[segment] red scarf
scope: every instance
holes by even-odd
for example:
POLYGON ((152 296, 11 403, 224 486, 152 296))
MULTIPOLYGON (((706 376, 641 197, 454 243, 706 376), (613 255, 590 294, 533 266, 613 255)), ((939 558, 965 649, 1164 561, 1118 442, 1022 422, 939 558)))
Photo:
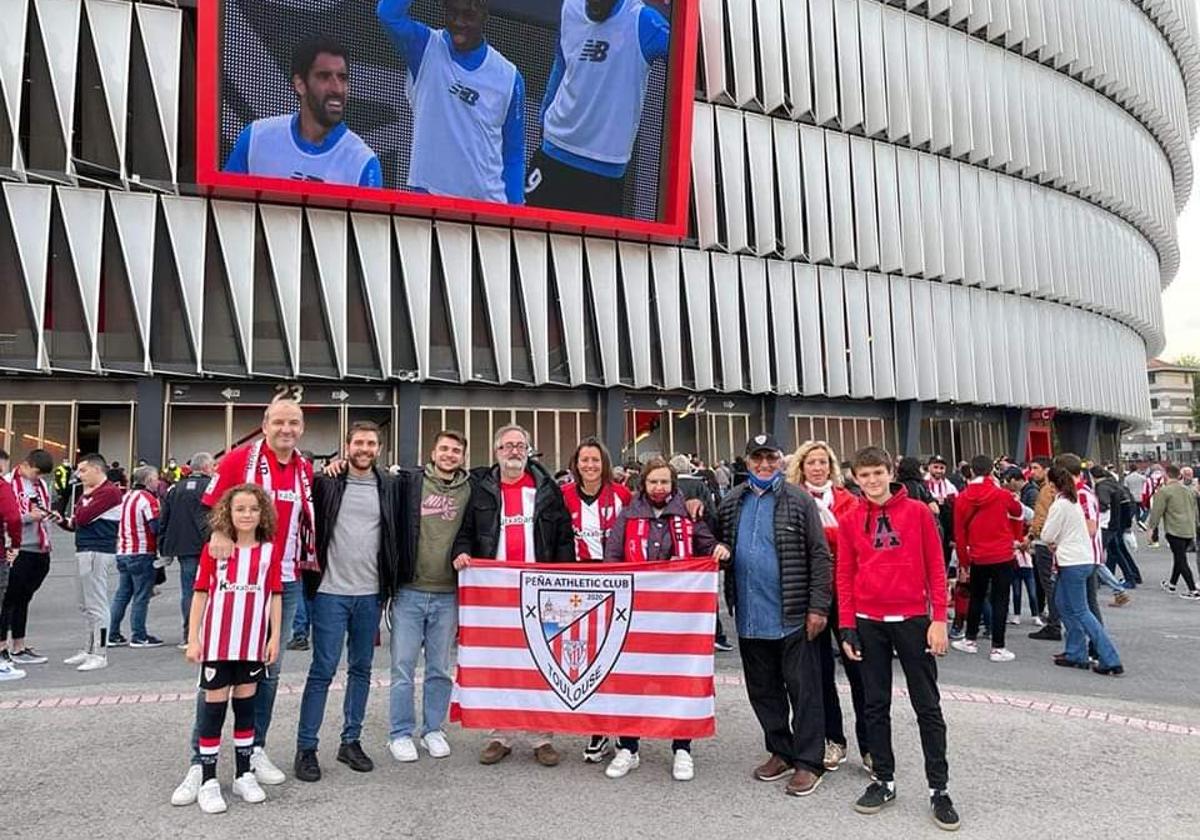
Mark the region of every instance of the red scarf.
MULTIPOLYGON (((7 475, 7 480, 17 501, 19 512, 22 518, 30 514, 32 504, 32 500, 26 492, 23 479, 16 468, 7 475)), ((50 501, 49 494, 44 482, 40 479, 33 479, 35 490, 42 511, 50 512, 50 501)), ((39 542, 39 551, 44 552, 50 552, 50 542, 44 519, 37 523, 39 542)))
MULTIPOLYGON (((320 571, 316 553, 315 538, 315 518, 313 510, 312 490, 305 466, 305 459, 298 450, 293 452, 296 474, 294 488, 299 506, 296 554, 295 559, 297 571, 320 571)), ((244 482, 259 485, 273 499, 272 475, 267 459, 269 451, 263 438, 259 438, 252 446, 247 457, 244 482)), ((288 534, 292 523, 278 522, 277 528, 281 534, 288 534)), ((286 557, 287 549, 281 548, 280 557, 286 557)), ((280 540, 281 545, 287 540, 280 540)))
MULTIPOLYGON (((646 547, 651 520, 646 518, 627 519, 626 528, 624 562, 648 562, 646 547)), ((668 515, 673 541, 672 558, 687 559, 693 557, 693 522, 686 516, 668 515)))

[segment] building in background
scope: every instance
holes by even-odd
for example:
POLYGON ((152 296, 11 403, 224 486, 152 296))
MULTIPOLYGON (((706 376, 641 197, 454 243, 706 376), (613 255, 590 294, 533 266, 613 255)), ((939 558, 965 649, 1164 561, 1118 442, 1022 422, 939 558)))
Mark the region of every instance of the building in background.
POLYGON ((1168 362, 1155 358, 1148 363, 1147 370, 1150 397, 1151 419, 1149 426, 1122 438, 1121 445, 1122 459, 1127 460, 1169 461, 1181 464, 1196 464, 1196 451, 1200 446, 1200 440, 1195 421, 1195 378, 1200 372, 1196 367, 1168 362))
POLYGON ((440 426, 461 427, 472 440, 472 463, 487 461, 491 430, 514 420, 532 429, 544 460, 560 467, 581 437, 598 433, 624 459, 685 450, 713 462, 738 455, 749 432, 769 429, 789 446, 812 436, 844 453, 870 443, 921 456, 1023 455, 1054 445, 1112 459, 1121 430, 1152 422, 1145 361, 1164 347, 1160 293, 1179 267, 1176 219, 1192 188, 1190 141, 1200 117, 1200 57, 1194 0, 946 0, 901 4, 864 0, 703 0, 691 151, 690 229, 681 241, 655 241, 265 200, 252 192, 214 196, 196 186, 197 41, 196 1, 9 0, 0 40, 0 443, 16 455, 41 444, 57 455, 98 448, 111 460, 185 458, 198 449, 221 452, 255 434, 264 404, 281 393, 301 399, 309 416, 305 447, 320 455, 334 452, 349 421, 372 418, 386 428, 386 460, 415 462, 440 426))

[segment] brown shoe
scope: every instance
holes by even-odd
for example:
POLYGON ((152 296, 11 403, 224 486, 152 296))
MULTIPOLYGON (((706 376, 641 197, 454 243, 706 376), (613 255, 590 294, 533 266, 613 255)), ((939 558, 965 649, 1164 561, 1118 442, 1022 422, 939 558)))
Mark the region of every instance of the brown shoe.
POLYGON ((821 782, 822 777, 807 769, 801 768, 795 770, 786 787, 786 794, 796 796, 806 796, 814 792, 821 782))
POLYGON ((1123 591, 1119 591, 1114 595, 1114 599, 1111 605, 1115 607, 1121 607, 1128 603, 1131 599, 1127 593, 1123 591))
POLYGON ((479 758, 480 763, 486 765, 493 765, 498 763, 508 756, 512 751, 510 747, 497 740, 493 740, 488 742, 481 752, 479 758))
POLYGON ((560 759, 560 755, 552 744, 544 744, 534 749, 534 755, 535 759, 541 766, 548 767, 558 766, 560 759))
POLYGON ((766 782, 773 782, 785 777, 793 772, 793 766, 777 755, 772 754, 767 761, 754 769, 753 774, 754 778, 766 782))

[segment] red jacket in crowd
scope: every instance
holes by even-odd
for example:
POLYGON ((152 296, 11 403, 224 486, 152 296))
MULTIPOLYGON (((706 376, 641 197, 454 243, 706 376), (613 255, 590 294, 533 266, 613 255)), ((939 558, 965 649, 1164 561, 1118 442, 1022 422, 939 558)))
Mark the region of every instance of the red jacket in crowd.
MULTIPOLYGON (((22 541, 22 522, 18 502, 8 482, 0 475, 0 549, 4 549, 4 539, 3 534, 7 532, 9 539, 8 547, 19 548, 22 541)), ((0 563, 4 559, 0 557, 0 563)))
POLYGON ((1022 519, 1022 509, 1019 501, 1012 493, 999 486, 995 479, 989 476, 981 479, 973 479, 957 498, 954 509, 954 533, 960 568, 967 568, 973 565, 989 565, 1011 562, 1014 558, 1013 536, 1014 532, 1012 519, 1022 519))
POLYGON ((864 498, 839 521, 839 550, 836 567, 839 625, 844 628, 855 627, 856 616, 863 615, 874 620, 915 617, 928 615, 935 621, 947 621, 947 589, 942 543, 933 515, 926 505, 910 498, 901 486, 893 485, 893 495, 881 506, 864 498))

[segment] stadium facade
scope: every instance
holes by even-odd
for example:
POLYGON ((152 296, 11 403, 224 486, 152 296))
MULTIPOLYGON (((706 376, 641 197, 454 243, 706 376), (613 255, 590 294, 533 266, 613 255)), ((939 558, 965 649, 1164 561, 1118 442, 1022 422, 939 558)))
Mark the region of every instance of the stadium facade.
POLYGON ((210 195, 196 186, 196 0, 168 4, 114 0, 0 0, 0 445, 16 455, 41 444, 57 455, 99 448, 110 460, 185 458, 199 448, 219 452, 255 433, 264 404, 281 392, 301 398, 309 415, 305 446, 319 455, 333 452, 348 421, 371 418, 386 426, 388 460, 414 462, 437 427, 462 427, 475 444, 473 462, 487 460, 490 430, 515 419, 532 429, 545 461, 562 465, 580 437, 597 433, 626 458, 657 451, 694 451, 710 461, 736 455, 749 432, 768 428, 789 444, 819 436, 845 452, 872 441, 909 455, 1035 454, 1056 446, 1114 458, 1120 431, 1150 421, 1145 361, 1164 347, 1161 292, 1179 267, 1176 219, 1193 185, 1189 143, 1200 117, 1200 56, 1194 0, 703 0, 693 128, 690 232, 682 243, 652 242, 210 195))

